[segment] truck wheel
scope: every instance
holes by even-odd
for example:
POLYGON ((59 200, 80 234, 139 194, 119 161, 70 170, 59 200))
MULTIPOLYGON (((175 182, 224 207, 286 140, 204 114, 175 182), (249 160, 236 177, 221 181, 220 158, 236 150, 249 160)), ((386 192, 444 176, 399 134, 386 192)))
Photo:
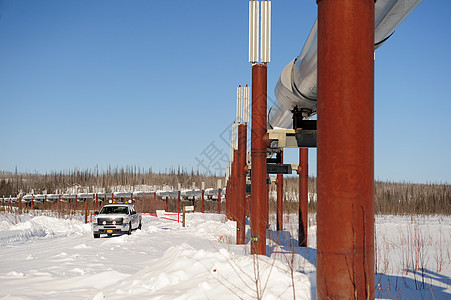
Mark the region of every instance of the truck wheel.
POLYGON ((127 235, 131 235, 132 229, 131 223, 129 226, 129 231, 128 229, 127 235))
POLYGON ((138 228, 140 231, 142 228, 142 223, 140 221, 138 228))
POLYGON ((100 236, 100 234, 97 234, 95 233, 93 234, 94 238, 99 238, 100 236))

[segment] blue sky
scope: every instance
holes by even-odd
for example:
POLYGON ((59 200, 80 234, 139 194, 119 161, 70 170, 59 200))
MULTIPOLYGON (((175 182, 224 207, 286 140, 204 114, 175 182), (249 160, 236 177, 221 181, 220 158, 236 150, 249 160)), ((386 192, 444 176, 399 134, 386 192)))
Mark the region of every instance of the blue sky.
MULTIPOLYGON (((228 157, 229 127, 235 117, 236 85, 250 83, 250 65, 247 60, 248 50, 248 1, 172 1, 2 0, 0 6, 0 170, 42 172, 67 169, 133 165, 161 170, 179 165, 187 169, 222 170, 228 157)), ((417 182, 451 182, 451 57, 450 17, 451 3, 447 0, 425 0, 376 53, 375 70, 375 179, 417 182)), ((316 1, 297 1, 285 0, 272 2, 272 46, 268 77, 269 106, 274 100, 273 90, 281 71, 301 50, 317 14, 316 1)), ((316 150, 310 150, 310 174, 316 174, 316 150)), ((286 162, 297 163, 297 150, 288 150, 286 156, 286 162)))

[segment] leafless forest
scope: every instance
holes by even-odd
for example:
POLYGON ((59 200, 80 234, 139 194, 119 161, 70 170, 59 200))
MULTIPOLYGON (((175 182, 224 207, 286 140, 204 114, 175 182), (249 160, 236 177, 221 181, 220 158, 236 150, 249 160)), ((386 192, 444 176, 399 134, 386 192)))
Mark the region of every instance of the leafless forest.
MULTIPOLYGON (((25 194, 33 191, 37 193, 59 193, 67 191, 77 186, 80 192, 94 192, 101 187, 106 192, 111 192, 119 186, 137 187, 142 185, 155 186, 159 189, 168 186, 177 187, 179 183, 185 188, 191 188, 195 184, 196 188, 200 188, 201 182, 205 182, 205 188, 216 187, 219 179, 224 183, 224 178, 201 175, 198 171, 188 171, 181 168, 169 169, 162 172, 155 172, 151 169, 145 169, 134 166, 123 168, 116 167, 105 170, 94 169, 61 171, 42 174, 36 173, 0 172, 0 197, 16 196, 20 192, 25 194)), ((417 184, 404 182, 389 182, 375 181, 375 213, 380 214, 432 214, 451 215, 451 185, 444 183, 417 184)), ((284 204, 286 212, 297 212, 298 180, 296 176, 285 176, 284 183, 285 199, 284 204)), ((309 178, 309 193, 316 194, 316 178, 309 178)), ((316 211, 316 198, 311 197, 308 208, 312 212, 316 211)), ((274 193, 270 195, 270 209, 275 211, 275 204, 274 193)), ((275 184, 271 184, 271 192, 276 190, 275 184)))

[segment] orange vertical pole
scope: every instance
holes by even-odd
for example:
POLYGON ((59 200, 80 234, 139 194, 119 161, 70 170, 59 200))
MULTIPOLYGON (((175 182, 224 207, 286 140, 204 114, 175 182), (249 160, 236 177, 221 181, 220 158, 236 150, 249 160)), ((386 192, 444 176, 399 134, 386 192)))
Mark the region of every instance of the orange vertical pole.
POLYGON ((308 227, 308 148, 299 148, 299 167, 298 171, 299 177, 299 208, 298 215, 299 221, 298 242, 300 247, 307 247, 308 227))
POLYGON ((237 219, 237 206, 238 186, 238 151, 234 149, 233 154, 233 158, 234 158, 232 166, 233 166, 232 179, 233 190, 232 197, 232 203, 231 207, 232 215, 232 220, 236 221, 237 219))
POLYGON ((234 208, 235 204, 235 196, 236 192, 235 185, 235 151, 233 150, 231 167, 230 169, 229 190, 227 191, 229 204, 228 207, 229 215, 229 219, 231 220, 235 220, 234 208))
POLYGON ((252 187, 251 190, 251 254, 257 254, 266 255, 266 229, 267 219, 266 208, 267 204, 266 185, 266 158, 267 146, 265 142, 265 136, 267 128, 266 120, 267 104, 267 64, 254 64, 252 67, 252 121, 251 144, 251 157, 252 161, 251 178, 252 187))
POLYGON ((47 200, 46 202, 47 196, 46 194, 44 197, 44 198, 43 202, 44 200, 43 204, 43 210, 45 211, 47 207, 46 204, 47 200))
MULTIPOLYGON (((278 174, 277 177, 276 181, 277 191, 277 214, 276 212, 277 220, 277 230, 279 231, 283 230, 283 179, 283 174, 278 174)), ((280 153, 281 157, 281 163, 283 163, 283 151, 282 149, 280 153)))
POLYGON ((201 194, 201 212, 204 213, 204 189, 202 189, 201 194))
POLYGON ((218 187, 218 214, 222 213, 221 212, 221 189, 222 188, 218 187))
POLYGON ((373 299, 375 286, 374 267, 374 55, 374 32, 375 0, 318 0, 318 140, 318 165, 317 262, 317 299, 373 299))
POLYGON ((89 222, 87 220, 88 214, 88 200, 86 199, 84 200, 84 204, 85 220, 85 224, 89 222))
POLYGON ((247 142, 246 144, 247 136, 247 125, 243 124, 238 124, 238 144, 237 167, 237 194, 236 205, 237 237, 237 244, 245 244, 245 217, 246 183, 246 154, 247 142))
MULTIPOLYGON (((226 202, 226 206, 225 211, 226 209, 226 215, 227 219, 231 220, 229 207, 230 203, 230 175, 229 173, 229 177, 226 183, 226 193, 225 198, 226 202)), ((219 214, 219 211, 218 212, 219 214)))
POLYGON ((246 198, 245 210, 245 214, 248 218, 250 215, 250 205, 251 199, 250 201, 250 196, 249 194, 246 198))
POLYGON ((57 209, 59 215, 61 212, 61 194, 59 194, 58 196, 57 205, 57 209))
POLYGON ((177 207, 177 212, 180 213, 181 196, 181 192, 179 188, 178 192, 177 207))

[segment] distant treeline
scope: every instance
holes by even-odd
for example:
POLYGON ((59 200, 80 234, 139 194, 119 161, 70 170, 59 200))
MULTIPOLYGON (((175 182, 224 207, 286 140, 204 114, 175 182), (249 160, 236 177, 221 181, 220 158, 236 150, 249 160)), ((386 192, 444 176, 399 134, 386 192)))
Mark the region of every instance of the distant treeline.
MULTIPOLYGON (((375 181, 375 214, 434 214, 451 215, 451 185, 447 184, 418 184, 402 182, 402 183, 395 182, 375 181)), ((298 178, 294 177, 290 177, 284 180, 284 190, 288 193, 287 198, 297 197, 298 185, 298 178)), ((309 181, 309 193, 316 193, 316 178, 310 176, 309 181)), ((316 202, 313 201, 309 203, 309 209, 312 213, 316 211, 316 202)))
POLYGON ((82 188, 78 192, 96 192, 96 189, 104 189, 104 192, 114 192, 116 187, 121 186, 129 186, 134 187, 142 185, 155 186, 160 189, 164 186, 171 186, 175 188, 180 184, 184 188, 191 188, 194 182, 197 188, 201 188, 201 182, 205 182, 205 188, 213 187, 216 188, 218 183, 218 179, 222 179, 222 183, 224 183, 224 178, 208 176, 203 175, 197 171, 188 171, 180 167, 168 169, 163 172, 154 172, 151 168, 145 169, 136 166, 108 168, 106 171, 98 168, 82 170, 75 169, 73 170, 53 172, 43 174, 35 173, 0 172, 0 197, 3 196, 7 197, 11 195, 15 196, 21 191, 26 194, 33 190, 35 194, 43 193, 44 191, 48 194, 65 192, 76 187, 82 188))
MULTIPOLYGON (((155 172, 151 169, 145 169, 133 166, 122 168, 117 167, 102 170, 98 168, 83 170, 76 169, 67 171, 52 172, 43 174, 35 173, 0 172, 0 196, 15 196, 21 191, 29 194, 33 189, 36 195, 45 191, 49 194, 63 192, 74 187, 83 187, 79 192, 95 192, 94 189, 103 188, 105 192, 112 192, 116 186, 137 186, 142 185, 162 187, 169 186, 176 188, 179 183, 185 188, 191 188, 194 182, 197 188, 201 187, 201 182, 205 182, 206 188, 216 187, 219 178, 224 186, 224 178, 207 176, 193 170, 188 171, 180 167, 168 169, 163 172, 155 172)), ((436 214, 451 215, 451 184, 419 184, 375 181, 375 214, 436 214)), ((285 206, 287 212, 297 212, 296 204, 299 185, 297 177, 288 176, 284 178, 285 206)), ((309 193, 316 194, 316 178, 309 177, 309 193)), ((309 204, 309 211, 316 212, 316 202, 312 200, 309 204)), ((275 191, 275 184, 271 184, 271 190, 275 191)), ((276 206, 271 203, 271 208, 276 206)))

